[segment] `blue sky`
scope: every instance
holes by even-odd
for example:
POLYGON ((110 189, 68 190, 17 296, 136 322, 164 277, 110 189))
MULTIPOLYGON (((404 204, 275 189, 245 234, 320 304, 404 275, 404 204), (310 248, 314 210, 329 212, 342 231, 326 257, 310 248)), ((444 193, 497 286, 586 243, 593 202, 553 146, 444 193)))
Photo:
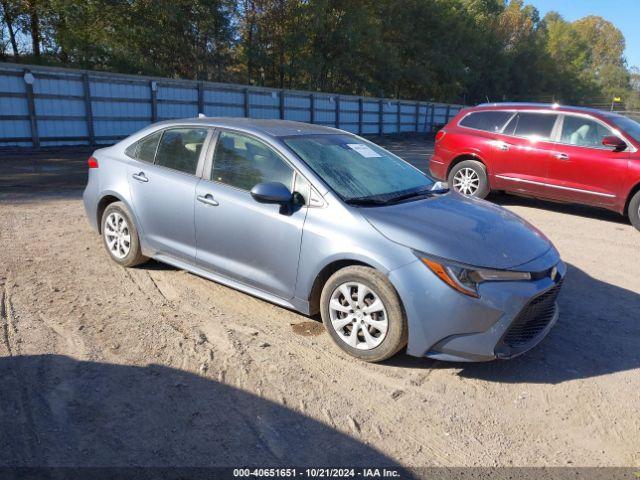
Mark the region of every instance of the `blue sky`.
POLYGON ((629 66, 640 66, 640 0, 527 0, 526 3, 532 4, 540 11, 541 17, 551 10, 556 11, 569 21, 573 21, 588 15, 598 15, 610 21, 621 30, 626 40, 626 48, 625 55, 629 66))

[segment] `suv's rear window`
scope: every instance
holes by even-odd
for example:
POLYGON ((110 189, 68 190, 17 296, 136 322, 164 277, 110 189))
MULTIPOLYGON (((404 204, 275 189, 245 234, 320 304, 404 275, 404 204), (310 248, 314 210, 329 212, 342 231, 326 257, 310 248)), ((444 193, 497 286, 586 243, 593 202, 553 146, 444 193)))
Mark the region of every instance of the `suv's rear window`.
POLYGON ((500 131, 504 125, 513 114, 512 112, 502 111, 482 111, 480 112, 473 112, 464 117, 460 122, 459 125, 466 127, 485 131, 496 132, 500 131))
POLYGON ((549 139, 558 115, 545 113, 539 113, 519 112, 508 124, 503 133, 520 137, 533 137, 541 139, 549 139))

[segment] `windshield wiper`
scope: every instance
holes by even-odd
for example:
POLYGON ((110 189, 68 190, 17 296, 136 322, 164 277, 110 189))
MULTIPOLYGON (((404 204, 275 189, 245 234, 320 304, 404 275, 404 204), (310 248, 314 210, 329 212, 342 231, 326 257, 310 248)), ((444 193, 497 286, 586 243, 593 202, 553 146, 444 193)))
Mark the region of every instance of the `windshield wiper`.
POLYGON ((419 191, 417 192, 413 192, 400 195, 391 198, 385 203, 388 204, 397 203, 406 200, 414 198, 425 197, 433 196, 433 192, 427 191, 419 191))
POLYGON ((356 197, 345 200, 345 203, 352 205, 382 205, 387 204, 388 200, 372 197, 356 197))

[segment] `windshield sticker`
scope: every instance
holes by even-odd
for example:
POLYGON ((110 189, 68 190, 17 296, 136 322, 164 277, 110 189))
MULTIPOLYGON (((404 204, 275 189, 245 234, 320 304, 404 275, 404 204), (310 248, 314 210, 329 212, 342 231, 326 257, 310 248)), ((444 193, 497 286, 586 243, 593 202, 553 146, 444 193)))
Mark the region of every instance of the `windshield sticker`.
POLYGON ((381 155, 376 152, 372 149, 366 145, 362 144, 347 144, 347 146, 358 153, 362 156, 366 158, 372 158, 381 157, 381 155))

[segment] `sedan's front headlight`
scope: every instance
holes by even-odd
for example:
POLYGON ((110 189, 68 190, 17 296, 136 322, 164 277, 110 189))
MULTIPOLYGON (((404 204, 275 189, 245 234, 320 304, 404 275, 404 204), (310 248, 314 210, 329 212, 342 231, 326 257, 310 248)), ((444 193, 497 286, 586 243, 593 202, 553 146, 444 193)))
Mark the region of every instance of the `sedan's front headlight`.
POLYGON ((459 264, 455 262, 441 259, 435 259, 420 253, 416 253, 420 259, 435 275, 452 288, 466 295, 478 298, 478 285, 483 282, 490 281, 522 281, 531 280, 531 274, 528 272, 524 272, 490 269, 459 264))

